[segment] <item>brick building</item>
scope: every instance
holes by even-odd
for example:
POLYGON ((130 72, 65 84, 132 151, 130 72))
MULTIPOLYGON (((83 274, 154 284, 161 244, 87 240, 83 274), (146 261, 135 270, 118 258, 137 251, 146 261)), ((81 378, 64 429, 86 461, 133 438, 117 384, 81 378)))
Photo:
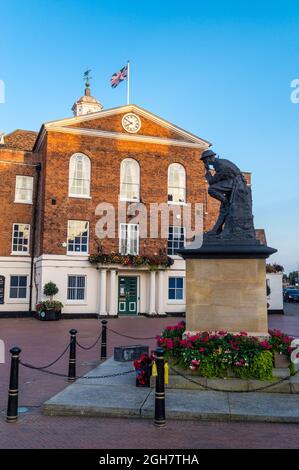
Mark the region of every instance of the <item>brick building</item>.
MULTIPOLYGON (((74 117, 43 124, 39 133, 17 130, 5 136, 0 146, 1 197, 0 282, 0 312, 34 312, 36 303, 43 298, 43 286, 50 281, 55 282, 60 290, 56 297, 64 303, 64 314, 121 315, 180 313, 185 311, 185 262, 174 253, 186 243, 186 234, 179 211, 190 202, 194 228, 195 203, 201 203, 203 208, 203 229, 208 230, 215 223, 218 207, 217 202, 208 196, 203 164, 200 160, 201 153, 210 146, 208 142, 135 105, 129 105, 107 110, 93 97, 87 86, 84 96, 73 105, 74 117), (142 203, 147 211, 145 218, 150 223, 150 203, 164 204, 171 210, 166 236, 156 238, 142 232, 133 215, 120 216, 119 202, 126 205, 142 203), (102 203, 115 207, 115 236, 103 239, 99 238, 98 223, 102 221, 102 203), (141 257, 165 259, 167 253, 174 263, 166 268, 158 263, 155 270, 141 262, 141 257), (96 263, 90 264, 89 256, 115 253, 119 262, 107 262, 100 257, 96 263), (123 262, 128 253, 141 264, 126 266, 123 262)), ((163 215, 158 224, 161 230, 163 215)))

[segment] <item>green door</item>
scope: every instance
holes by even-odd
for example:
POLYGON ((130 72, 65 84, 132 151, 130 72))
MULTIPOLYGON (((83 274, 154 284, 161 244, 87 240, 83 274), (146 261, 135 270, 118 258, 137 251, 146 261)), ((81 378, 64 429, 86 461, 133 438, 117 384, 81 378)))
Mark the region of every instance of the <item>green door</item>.
POLYGON ((118 313, 121 315, 137 315, 137 277, 129 277, 125 276, 121 277, 120 275, 119 279, 118 300, 118 313))

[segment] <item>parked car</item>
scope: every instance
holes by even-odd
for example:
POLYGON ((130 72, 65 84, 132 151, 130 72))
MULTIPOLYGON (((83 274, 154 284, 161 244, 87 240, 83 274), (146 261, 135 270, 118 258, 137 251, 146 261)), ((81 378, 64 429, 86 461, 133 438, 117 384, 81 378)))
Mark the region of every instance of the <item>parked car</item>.
POLYGON ((299 289, 293 288, 286 288, 284 292, 284 301, 286 302, 290 302, 299 301, 299 289))

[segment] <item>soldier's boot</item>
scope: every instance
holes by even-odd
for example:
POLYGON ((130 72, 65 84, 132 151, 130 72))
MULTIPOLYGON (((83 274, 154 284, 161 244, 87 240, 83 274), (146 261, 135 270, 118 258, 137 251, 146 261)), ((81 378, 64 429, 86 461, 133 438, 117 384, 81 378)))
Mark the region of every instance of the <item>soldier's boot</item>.
POLYGON ((225 197, 225 202, 222 202, 221 204, 219 213, 218 218, 213 228, 204 235, 219 235, 222 231, 223 225, 227 216, 228 212, 229 204, 226 198, 225 197))

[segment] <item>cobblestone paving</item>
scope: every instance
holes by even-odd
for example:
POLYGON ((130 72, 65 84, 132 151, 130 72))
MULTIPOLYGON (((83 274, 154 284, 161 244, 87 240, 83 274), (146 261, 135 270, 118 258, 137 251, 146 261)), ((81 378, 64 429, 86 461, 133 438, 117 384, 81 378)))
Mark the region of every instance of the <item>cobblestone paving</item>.
MULTIPOLYGON (((6 363, 0 365, 0 448, 152 448, 297 448, 299 440, 299 425, 292 424, 242 423, 169 421, 165 429, 156 429, 151 421, 145 420, 62 417, 53 417, 43 416, 40 411, 41 404, 56 393, 67 386, 65 379, 21 367, 20 372, 20 396, 19 405, 30 408, 27 413, 21 414, 17 423, 8 425, 5 421, 9 367, 9 348, 15 345, 22 347, 22 360, 38 365, 43 365, 55 359, 65 347, 69 339, 68 331, 72 328, 78 328, 78 340, 84 345, 91 345, 99 333, 99 322, 95 320, 63 320, 59 322, 40 322, 34 319, 0 319, 0 338, 6 342, 6 363)), ((109 321, 109 326, 119 332, 138 337, 148 337, 157 335, 166 324, 174 324, 180 319, 176 318, 150 319, 126 317, 109 321)), ((269 320, 270 327, 277 328, 299 337, 299 305, 286 305, 286 315, 270 315, 269 320)), ((99 345, 89 351, 78 350, 78 374, 85 373, 96 365, 99 355, 99 345)), ((143 341, 122 338, 110 332, 108 340, 108 352, 111 356, 115 345, 148 344, 151 348, 155 348, 155 340, 143 341)), ((67 373, 67 355, 51 369, 61 373, 67 373)))

